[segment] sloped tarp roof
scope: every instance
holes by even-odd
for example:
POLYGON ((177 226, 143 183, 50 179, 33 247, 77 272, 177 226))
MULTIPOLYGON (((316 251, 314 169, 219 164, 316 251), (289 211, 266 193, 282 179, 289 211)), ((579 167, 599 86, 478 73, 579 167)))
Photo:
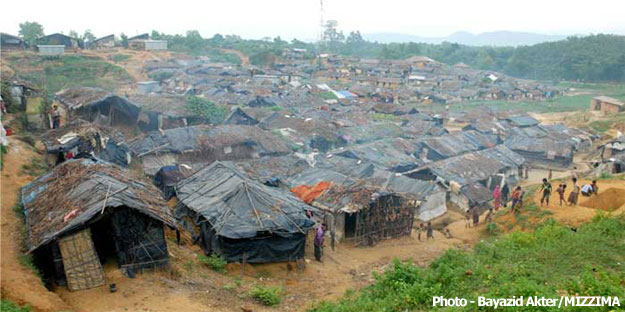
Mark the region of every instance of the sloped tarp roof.
POLYGON ((425 148, 438 154, 440 158, 431 160, 438 160, 463 154, 469 152, 491 148, 499 143, 498 135, 486 134, 471 130, 462 132, 424 139, 419 142, 415 155, 420 157, 421 150, 425 148))
POLYGON ((128 172, 117 166, 100 161, 96 163, 91 160, 70 160, 58 166, 54 170, 23 187, 21 191, 21 196, 28 232, 27 246, 30 252, 41 246, 74 229, 84 225, 102 211, 104 206, 108 209, 124 206, 141 212, 170 226, 175 226, 175 221, 169 209, 159 195, 159 190, 147 181, 142 181, 139 177, 130 176, 128 172))
POLYGON ((271 133, 254 126, 236 125, 220 125, 215 127, 203 126, 183 127, 151 132, 130 142, 129 145, 132 151, 138 155, 147 153, 159 147, 158 153, 182 153, 186 152, 197 151, 205 147, 225 146, 241 144, 247 144, 257 146, 260 155, 274 155, 285 154, 290 151, 283 141, 271 133))
POLYGON ((537 125, 540 123, 538 120, 530 116, 526 115, 523 115, 519 116, 512 116, 505 119, 513 124, 512 125, 520 127, 525 127, 537 125))
POLYGON ((573 157, 573 143, 570 141, 564 141, 548 137, 531 137, 518 134, 516 135, 512 135, 507 138, 504 143, 509 149, 513 150, 531 152, 547 153, 552 152, 555 156, 568 157, 573 157))
POLYGON ((129 96, 129 100, 140 107, 144 111, 150 111, 162 114, 166 116, 177 118, 194 116, 195 115, 186 109, 187 103, 187 98, 181 95, 167 94, 136 94, 129 96))
POLYGON ((177 184, 177 196, 182 204, 204 217, 211 225, 217 235, 233 239, 253 238, 264 232, 279 235, 283 234, 304 233, 315 224, 307 217, 305 211, 311 208, 291 194, 280 189, 267 186, 250 179, 242 172, 235 168, 232 163, 217 161, 177 184))
POLYGON ((393 139, 386 139, 364 144, 351 146, 349 147, 332 151, 330 153, 336 156, 357 159, 373 163, 393 171, 404 171, 417 168, 416 159, 410 153, 415 149, 414 145, 410 141, 399 138, 393 139))
POLYGON ((255 118, 251 116, 241 109, 240 107, 236 107, 226 118, 224 121, 224 124, 248 125, 255 125, 259 123, 259 121, 255 118))
POLYGON ((502 170, 508 168, 516 168, 525 162, 524 158, 503 145, 498 145, 492 148, 449 158, 439 161, 431 163, 406 173, 408 175, 411 173, 429 169, 433 174, 448 181, 455 181, 463 185, 473 182, 486 180, 491 176, 498 173, 502 170))
POLYGON ((126 115, 136 119, 139 115, 140 109, 139 107, 125 98, 116 95, 103 89, 87 87, 78 87, 61 90, 55 94, 55 99, 64 105, 70 110, 77 110, 83 108, 97 107, 108 104, 116 106, 115 108, 126 115))

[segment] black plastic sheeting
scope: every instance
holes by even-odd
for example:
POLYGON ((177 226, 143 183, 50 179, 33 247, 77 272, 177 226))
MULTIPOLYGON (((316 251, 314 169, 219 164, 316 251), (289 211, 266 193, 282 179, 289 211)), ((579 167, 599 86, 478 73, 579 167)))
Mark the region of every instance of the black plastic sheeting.
POLYGON ((171 165, 167 166, 161 167, 154 177, 154 184, 163 191, 163 199, 168 200, 175 195, 175 185, 180 181, 185 178, 180 169, 178 165, 171 165))
POLYGON ((317 210, 307 205, 288 191, 265 185, 248 177, 231 163, 217 161, 209 166, 204 168, 177 184, 176 189, 179 204, 184 206, 206 219, 217 232, 217 235, 237 239, 254 238, 265 232, 279 236, 288 237, 295 233, 304 233, 310 228, 314 226, 314 221, 307 217, 306 210, 317 210))
MULTIPOLYGON (((244 257, 247 263, 256 263, 279 262, 292 261, 304 258, 306 239, 305 234, 297 233, 286 236, 271 236, 248 239, 231 239, 224 237, 215 235, 215 232, 210 229, 210 226, 200 226, 201 235, 200 244, 205 254, 209 255, 212 253, 219 255, 229 262, 242 262, 244 257)), ((203 224, 208 225, 205 221, 203 224)))
POLYGON ((165 239, 163 225, 162 223, 138 212, 126 208, 116 210, 112 215, 113 232, 120 266, 124 266, 131 265, 133 269, 149 268, 166 264, 168 259, 167 245, 165 239))

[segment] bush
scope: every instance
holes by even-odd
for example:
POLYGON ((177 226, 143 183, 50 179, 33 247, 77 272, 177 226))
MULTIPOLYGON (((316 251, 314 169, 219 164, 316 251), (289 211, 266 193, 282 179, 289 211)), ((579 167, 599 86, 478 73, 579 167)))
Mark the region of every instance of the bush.
POLYGON ((0 309, 0 311, 5 312, 30 312, 30 308, 27 304, 23 307, 18 306, 18 305, 11 301, 7 299, 2 299, 0 309))
POLYGON ((251 297, 263 304, 267 306, 275 306, 281 303, 281 299, 280 294, 282 290, 278 287, 266 286, 260 285, 256 285, 250 292, 251 297))
POLYGON ((493 236, 497 235, 501 233, 501 229, 498 227, 496 223, 492 222, 490 223, 488 223, 485 229, 486 233, 492 236, 493 236))
POLYGON ((216 124, 221 122, 226 118, 227 111, 224 107, 218 106, 213 102, 203 98, 195 96, 189 96, 187 99, 187 104, 185 108, 188 112, 192 113, 211 123, 215 123, 216 124))
POLYGON ((213 270, 222 273, 226 273, 225 266, 227 265, 227 261, 222 257, 214 253, 207 257, 202 254, 198 254, 198 258, 200 262, 200 263, 204 264, 208 266, 213 270))

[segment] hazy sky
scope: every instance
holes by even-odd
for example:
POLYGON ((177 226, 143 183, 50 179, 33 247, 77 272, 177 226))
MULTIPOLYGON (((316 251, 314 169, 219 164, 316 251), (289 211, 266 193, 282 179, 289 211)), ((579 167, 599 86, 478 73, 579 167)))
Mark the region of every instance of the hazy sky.
MULTIPOLYGON (((74 29, 80 33, 90 28, 97 37, 112 33, 134 35, 155 29, 167 33, 182 33, 190 29, 196 29, 206 38, 216 33, 240 35, 245 38, 256 38, 280 36, 284 39, 316 39, 319 32, 320 9, 319 0, 211 0, 197 1, 183 0, 153 1, 113 0, 88 1, 82 0, 5 0, 0 6, 3 13, 0 19, 0 31, 17 34, 20 21, 36 21, 42 24, 46 34, 74 29)), ((430 37, 445 36, 457 31, 467 31, 475 33, 499 30, 523 31, 550 34, 625 33, 625 0, 596 0, 590 1, 568 0, 431 0, 427 1, 413 0, 324 0, 324 18, 338 20, 340 29, 347 33, 353 30, 359 30, 363 33, 393 32, 430 37)))

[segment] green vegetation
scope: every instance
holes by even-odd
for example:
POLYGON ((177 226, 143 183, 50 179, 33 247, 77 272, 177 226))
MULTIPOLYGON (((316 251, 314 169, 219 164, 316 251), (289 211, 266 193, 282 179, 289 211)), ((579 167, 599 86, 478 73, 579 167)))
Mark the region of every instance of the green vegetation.
POLYGON ((32 158, 30 164, 23 164, 21 168, 21 173, 27 175, 35 177, 37 177, 46 173, 49 169, 48 165, 43 160, 36 158, 32 158))
POLYGON ((589 127, 598 132, 603 133, 611 129, 615 129, 617 124, 625 125, 625 113, 619 113, 613 115, 607 116, 599 120, 593 121, 589 123, 589 127))
POLYGON ((27 304, 23 307, 21 307, 13 302, 13 301, 6 299, 1 299, 0 311, 5 312, 30 312, 30 308, 27 304))
POLYGON ((203 98, 195 96, 188 96, 187 101, 186 110, 191 113, 202 118, 210 123, 220 123, 225 119, 227 112, 226 108, 217 105, 213 102, 203 98))
POLYGON ((321 98, 325 100, 327 100, 338 99, 334 93, 329 91, 325 91, 327 92, 321 92, 317 95, 321 98))
POLYGON ((149 73, 148 76, 150 79, 161 82, 172 77, 174 73, 170 71, 155 71, 149 73))
POLYGON ((25 253, 20 253, 18 256, 18 262, 23 266, 27 268, 32 271, 35 275, 40 277, 41 275, 39 270, 35 264, 34 263, 34 259, 32 255, 33 254, 25 253))
POLYGON ((275 306, 281 303, 281 289, 278 287, 267 286, 259 285, 255 285, 250 292, 250 296, 259 302, 267 306, 275 306))
POLYGON ((130 55, 124 54, 116 54, 114 55, 113 56, 113 61, 116 62, 122 62, 128 60, 130 57, 130 55))
POLYGON ((61 89, 78 86, 98 87, 113 91, 122 85, 127 84, 133 81, 132 77, 122 68, 107 62, 97 57, 86 56, 82 55, 67 55, 57 59, 49 59, 41 57, 37 55, 24 55, 21 57, 8 58, 10 66, 16 71, 18 77, 35 84, 41 89, 46 89, 51 96, 61 89))
POLYGON ((399 118, 400 117, 392 114, 378 113, 374 113, 372 117, 373 120, 378 121, 397 121, 399 118))
MULTIPOLYGON (((404 311, 445 309, 432 307, 432 296, 442 296, 449 298, 460 297, 475 301, 479 295, 494 298, 528 297, 536 295, 554 298, 563 294, 589 296, 625 296, 625 216, 598 215, 589 223, 579 227, 576 232, 553 221, 547 221, 532 232, 516 232, 480 243, 469 253, 458 250, 449 250, 426 268, 421 268, 409 262, 403 263, 397 260, 384 274, 375 275, 377 281, 357 294, 347 296, 337 302, 322 302, 311 311, 404 311)), ((453 310, 474 311, 476 306, 469 304, 466 308, 453 310)), ((556 308, 545 308, 540 311, 556 311, 556 308)), ((602 311, 611 310, 606 306, 602 311)), ((562 310, 572 311, 570 307, 562 310)), ((518 309, 503 309, 510 311, 518 309)))
POLYGON ((213 253, 208 257, 202 254, 197 254, 197 255, 199 262, 206 265, 213 270, 222 273, 226 273, 226 269, 225 268, 227 264, 227 261, 222 257, 213 253))
POLYGON ((25 22, 19 24, 20 31, 19 29, 19 34, 27 43, 31 44, 35 43, 37 39, 44 36, 44 30, 42 25, 36 22, 31 22, 25 21, 25 22))

